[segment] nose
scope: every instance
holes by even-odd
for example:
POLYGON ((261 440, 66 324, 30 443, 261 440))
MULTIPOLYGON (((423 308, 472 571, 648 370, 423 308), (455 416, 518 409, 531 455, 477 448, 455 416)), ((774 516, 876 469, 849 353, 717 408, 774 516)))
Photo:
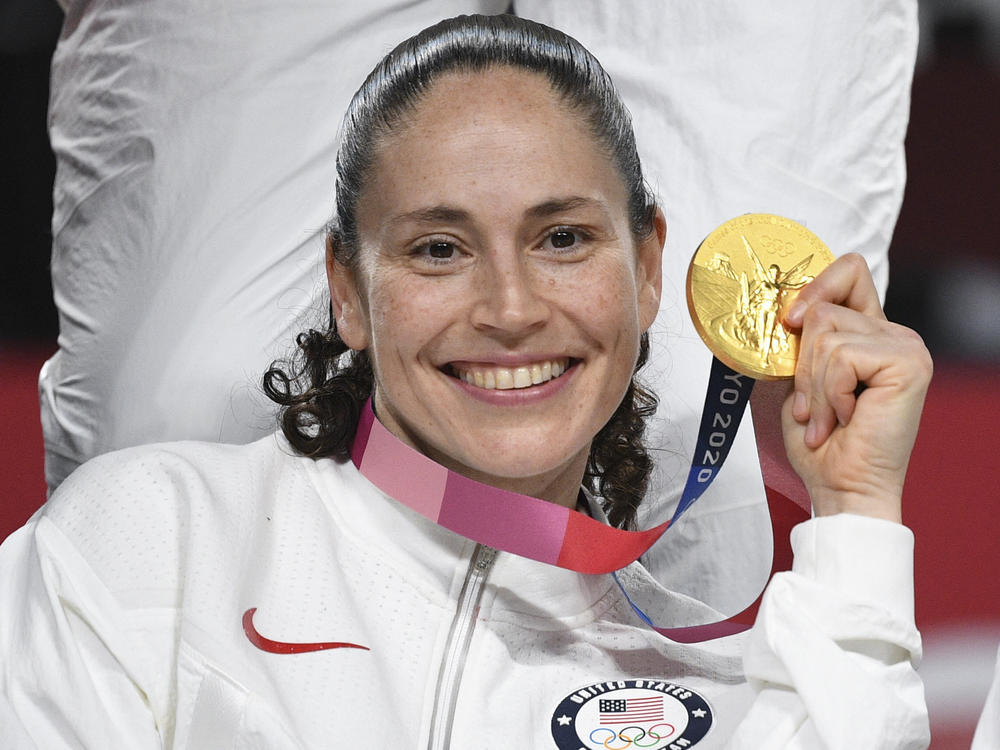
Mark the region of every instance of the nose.
POLYGON ((529 261, 515 253, 501 255, 495 253, 482 267, 482 272, 477 280, 477 301, 473 311, 473 323, 477 329, 502 337, 520 337, 545 325, 550 313, 549 303, 543 294, 546 281, 535 277, 531 270, 529 261))

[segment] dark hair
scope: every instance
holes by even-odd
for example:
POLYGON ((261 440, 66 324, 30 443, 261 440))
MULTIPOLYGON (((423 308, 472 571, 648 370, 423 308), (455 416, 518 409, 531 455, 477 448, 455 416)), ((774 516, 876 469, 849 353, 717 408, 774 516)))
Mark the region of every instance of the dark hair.
MULTIPOLYGON (((336 213, 328 226, 328 238, 337 261, 349 269, 356 269, 359 241, 355 213, 382 140, 393 132, 403 116, 413 111, 436 80, 447 72, 484 72, 497 67, 511 67, 543 75, 563 102, 585 120, 592 134, 618 168, 627 190, 630 225, 634 238, 643 239, 654 231, 655 201, 643 178, 630 118, 609 77, 594 56, 576 40, 555 29, 511 15, 463 16, 439 22, 395 47, 370 74, 352 100, 343 123, 337 160, 336 213)), ((310 330, 297 336, 298 361, 286 367, 274 362, 264 377, 264 391, 282 407, 281 428, 292 445, 306 456, 347 458, 361 408, 373 389, 373 371, 367 353, 350 351, 341 339, 332 318, 327 331, 310 330)), ((632 378, 624 399, 592 443, 584 482, 605 501, 609 520, 614 526, 631 527, 646 488, 653 463, 643 443, 645 419, 656 410, 656 398, 632 378)), ((642 334, 636 371, 648 357, 648 337, 642 334)))

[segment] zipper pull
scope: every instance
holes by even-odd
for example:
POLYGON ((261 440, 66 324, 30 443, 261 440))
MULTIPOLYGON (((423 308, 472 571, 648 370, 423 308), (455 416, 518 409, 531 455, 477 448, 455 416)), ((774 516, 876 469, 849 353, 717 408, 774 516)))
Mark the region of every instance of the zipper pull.
POLYGON ((492 565, 497 555, 497 550, 491 547, 484 545, 479 545, 476 554, 476 559, 474 566, 477 572, 482 573, 488 570, 492 565))

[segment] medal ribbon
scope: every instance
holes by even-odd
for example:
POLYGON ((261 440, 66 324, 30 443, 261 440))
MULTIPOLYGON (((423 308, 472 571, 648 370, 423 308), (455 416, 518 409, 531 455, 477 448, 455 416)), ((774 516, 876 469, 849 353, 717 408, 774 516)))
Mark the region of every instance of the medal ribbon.
MULTIPOLYGON (((540 499, 486 485, 449 470, 399 440, 375 418, 370 398, 362 410, 351 451, 352 460, 362 474, 383 492, 433 522, 471 540, 504 551, 587 574, 610 574, 638 560, 703 493, 718 473, 730 449, 755 383, 714 359, 690 474, 672 519, 647 530, 629 531, 611 527, 582 513, 540 499)), ((780 423, 776 423, 779 453, 765 456, 761 449, 774 450, 774 429, 758 429, 758 444, 774 537, 774 551, 771 574, 791 567, 790 533, 792 526, 809 516, 809 505, 802 486, 780 453, 780 423), (769 483, 769 474, 773 474, 782 481, 769 483), (799 503, 788 499, 800 492, 799 503), (781 491, 770 488, 772 484, 781 485, 781 491)), ((696 642, 740 632, 752 626, 760 597, 745 610, 725 620, 704 625, 675 628, 658 628, 621 589, 641 619, 664 636, 680 642, 696 642)), ((759 410, 754 405, 755 420, 768 423, 775 406, 772 401, 759 410)))

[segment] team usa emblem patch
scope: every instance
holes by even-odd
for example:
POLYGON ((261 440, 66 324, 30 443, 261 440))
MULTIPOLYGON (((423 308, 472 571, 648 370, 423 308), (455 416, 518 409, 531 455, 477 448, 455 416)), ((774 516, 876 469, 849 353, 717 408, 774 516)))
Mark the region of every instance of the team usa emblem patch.
POLYGON ((579 689, 561 701, 552 716, 551 729, 556 746, 561 750, 622 750, 626 748, 643 748, 649 750, 682 750, 695 746, 709 731, 713 722, 711 707, 703 697, 690 689, 670 682, 651 679, 632 679, 597 683, 579 689))

